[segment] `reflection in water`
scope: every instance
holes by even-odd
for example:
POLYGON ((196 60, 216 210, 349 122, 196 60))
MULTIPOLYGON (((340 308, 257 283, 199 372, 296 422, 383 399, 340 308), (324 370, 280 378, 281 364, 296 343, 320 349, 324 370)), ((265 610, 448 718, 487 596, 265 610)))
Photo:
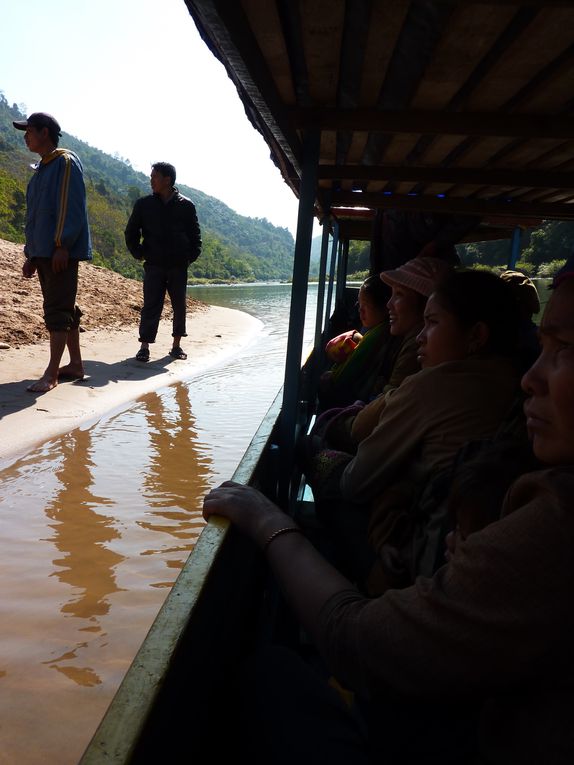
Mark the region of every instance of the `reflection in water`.
POLYGON ((77 429, 63 439, 61 446, 63 459, 56 475, 62 486, 46 508, 46 514, 54 523, 49 525, 55 532, 50 540, 64 557, 54 559, 53 563, 57 568, 54 573, 60 581, 73 587, 72 597, 61 609, 62 613, 86 619, 108 613, 109 605, 108 595, 118 590, 114 575, 114 567, 125 558, 109 548, 109 543, 120 536, 114 525, 113 519, 95 511, 98 506, 112 503, 109 499, 96 496, 91 490, 92 480, 91 469, 94 465, 90 455, 91 435, 89 430, 83 431, 77 429))
MULTIPOLYGON (((60 488, 46 507, 46 515, 53 523, 49 524, 54 533, 47 541, 52 541, 61 556, 52 560, 55 567, 53 575, 72 588, 69 599, 61 607, 61 614, 91 621, 81 630, 96 633, 101 631, 100 617, 108 613, 110 606, 109 595, 118 591, 113 569, 126 557, 110 549, 109 544, 120 536, 114 525, 113 519, 94 510, 100 505, 111 504, 106 498, 96 496, 91 490, 93 461, 91 455, 91 435, 89 430, 76 430, 61 439, 61 462, 55 474, 60 483, 60 488)), ((75 661, 88 644, 83 641, 78 643, 75 649, 44 663, 61 672, 79 685, 93 685, 101 682, 98 674, 92 668, 70 666, 69 662, 75 661)))
MULTIPOLYGON (((169 391, 170 397, 166 392, 149 394, 141 400, 146 415, 149 438, 149 464, 143 480, 143 492, 151 512, 139 522, 142 528, 171 535, 182 543, 163 550, 177 557, 168 561, 167 566, 177 569, 181 568, 204 524, 201 514, 202 497, 210 489, 211 460, 200 447, 189 397, 189 388, 183 384, 178 384, 169 391)), ((144 551, 141 555, 154 555, 160 552, 157 548, 144 551)), ((171 580, 166 585, 171 587, 171 580)))
POLYGON ((0 584, 0 720, 0 762, 34 765, 48 761, 64 765, 76 762, 105 709, 202 528, 201 499, 214 483, 213 449, 200 441, 192 408, 190 385, 180 384, 146 396, 124 411, 104 419, 89 429, 78 429, 49 443, 0 471, 0 558, 2 565, 0 584))

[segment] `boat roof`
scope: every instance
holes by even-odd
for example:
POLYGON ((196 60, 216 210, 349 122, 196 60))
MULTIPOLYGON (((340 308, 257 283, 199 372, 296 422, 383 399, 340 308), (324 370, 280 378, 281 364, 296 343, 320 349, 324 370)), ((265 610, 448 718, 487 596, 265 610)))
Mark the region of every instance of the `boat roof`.
POLYGON ((367 238, 375 211, 387 208, 480 216, 481 224, 497 231, 509 226, 533 227, 545 219, 574 219, 574 3, 570 0, 249 0, 185 0, 203 40, 224 65, 244 105, 247 116, 268 143, 272 157, 290 188, 299 196, 305 157, 305 135, 320 131, 315 210, 318 217, 334 213, 357 238, 367 238))

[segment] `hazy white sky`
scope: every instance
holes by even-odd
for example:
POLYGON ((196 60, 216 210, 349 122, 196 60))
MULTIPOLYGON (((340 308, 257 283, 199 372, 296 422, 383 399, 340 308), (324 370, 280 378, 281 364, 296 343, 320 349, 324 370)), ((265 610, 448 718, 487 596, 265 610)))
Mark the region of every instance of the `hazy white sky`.
POLYGON ((268 147, 248 121, 236 91, 223 68, 202 41, 182 0, 25 0, 0 0, 3 39, 0 48, 0 88, 10 103, 24 104, 26 112, 45 111, 52 113, 67 132, 108 153, 129 159, 133 167, 148 174, 152 161, 170 161, 176 166, 179 181, 218 198, 241 214, 266 218, 275 225, 287 227, 295 235, 297 200, 270 159, 268 147))

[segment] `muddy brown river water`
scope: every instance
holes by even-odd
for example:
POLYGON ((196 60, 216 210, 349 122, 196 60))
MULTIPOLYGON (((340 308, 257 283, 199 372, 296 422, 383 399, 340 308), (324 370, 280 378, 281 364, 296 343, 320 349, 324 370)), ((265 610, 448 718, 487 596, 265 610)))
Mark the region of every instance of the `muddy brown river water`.
MULTIPOLYGON (((211 487, 230 477, 282 382, 290 289, 286 284, 263 287, 206 288, 196 295, 206 302, 246 310, 262 319, 261 331, 246 350, 195 378, 146 395, 132 404, 103 417, 91 427, 80 428, 48 442, 23 457, 0 466, 0 765, 71 765, 78 760, 203 527, 201 509, 203 496, 211 487)), ((313 316, 309 316, 307 337, 312 337, 313 316)))

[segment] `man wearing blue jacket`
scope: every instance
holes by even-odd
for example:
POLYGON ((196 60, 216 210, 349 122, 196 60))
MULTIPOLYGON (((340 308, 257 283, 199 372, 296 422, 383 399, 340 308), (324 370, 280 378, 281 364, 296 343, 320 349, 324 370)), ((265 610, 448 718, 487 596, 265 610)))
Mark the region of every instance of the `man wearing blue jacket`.
POLYGON ((37 271, 43 294, 44 320, 50 336, 50 359, 42 378, 28 387, 29 392, 47 393, 58 384, 58 379, 83 379, 84 371, 80 350, 79 327, 81 312, 76 304, 79 260, 91 260, 91 240, 87 216, 86 197, 81 161, 74 153, 66 149, 59 149, 60 127, 54 116, 37 111, 24 120, 13 122, 14 127, 25 132, 24 138, 28 149, 41 157, 27 188, 26 241, 24 251, 26 258, 23 268, 23 276, 30 279, 37 271), (60 361, 67 345, 70 357, 70 363, 60 368, 60 361))

